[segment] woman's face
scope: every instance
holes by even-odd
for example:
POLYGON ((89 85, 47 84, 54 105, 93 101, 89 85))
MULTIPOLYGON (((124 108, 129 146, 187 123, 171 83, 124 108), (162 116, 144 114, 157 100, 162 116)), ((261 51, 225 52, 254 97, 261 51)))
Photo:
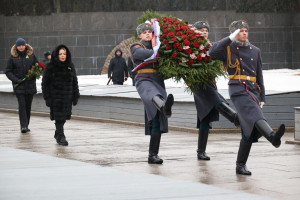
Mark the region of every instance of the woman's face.
POLYGON ((152 38, 152 31, 148 30, 146 30, 140 34, 139 37, 141 39, 144 41, 150 41, 152 38))
POLYGON ((17 45, 17 49, 19 52, 23 52, 25 49, 26 48, 25 45, 19 45, 18 47, 17 45))
POLYGON ((203 28, 199 29, 199 30, 206 40, 208 37, 208 29, 206 28, 203 28))
POLYGON ((64 62, 66 61, 66 50, 64 49, 60 49, 59 52, 59 56, 58 54, 59 61, 64 62))

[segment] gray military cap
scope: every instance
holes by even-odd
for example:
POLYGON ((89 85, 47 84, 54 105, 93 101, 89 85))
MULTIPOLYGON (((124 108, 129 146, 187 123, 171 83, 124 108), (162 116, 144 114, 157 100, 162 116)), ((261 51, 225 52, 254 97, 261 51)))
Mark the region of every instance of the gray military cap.
POLYGON ((209 32, 210 27, 208 23, 209 22, 202 21, 198 21, 194 23, 193 26, 198 29, 205 28, 207 28, 209 32))
POLYGON ((244 20, 237 20, 239 21, 234 21, 229 25, 229 29, 230 33, 233 33, 235 30, 243 28, 247 28, 249 31, 249 26, 247 22, 244 20))
POLYGON ((140 24, 136 29, 137 33, 137 35, 139 35, 146 30, 149 30, 153 32, 154 31, 153 28, 150 23, 142 23, 144 24, 140 24))

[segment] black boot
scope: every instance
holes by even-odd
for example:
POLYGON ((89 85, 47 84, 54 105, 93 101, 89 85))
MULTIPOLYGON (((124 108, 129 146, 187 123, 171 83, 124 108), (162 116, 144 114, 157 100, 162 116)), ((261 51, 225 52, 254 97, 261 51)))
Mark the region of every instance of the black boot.
POLYGON ((209 129, 207 130, 199 129, 198 141, 198 145, 197 156, 198 160, 210 160, 210 157, 206 155, 206 152, 205 152, 207 144, 209 129))
POLYGON ((23 128, 21 128, 21 133, 26 133, 27 132, 27 128, 25 127, 23 128))
POLYGON ((224 102, 220 102, 222 103, 217 106, 216 105, 216 110, 220 112, 223 116, 231 122, 234 123, 235 126, 239 126, 240 125, 237 113, 229 106, 225 103, 224 102))
POLYGON ((151 164, 162 164, 163 162, 163 161, 158 155, 160 143, 161 135, 161 133, 151 133, 150 143, 149 146, 149 150, 148 163, 151 164))
POLYGON ((273 130, 265 120, 259 120, 255 123, 255 127, 261 135, 263 135, 274 147, 278 148, 281 144, 281 138, 284 134, 285 130, 285 125, 283 124, 281 124, 276 133, 273 130))
POLYGON ((172 113, 171 109, 174 102, 174 98, 172 94, 169 94, 166 101, 159 95, 154 96, 152 100, 153 103, 158 110, 164 114, 167 118, 171 117, 172 113))
POLYGON ((251 148, 252 144, 251 142, 247 142, 243 140, 241 140, 240 143, 240 145, 237 157, 236 166, 236 172, 237 174, 246 175, 251 175, 251 172, 247 169, 246 164, 251 148))
POLYGON ((55 133, 54 137, 56 140, 56 141, 59 145, 66 146, 68 145, 68 141, 67 141, 65 136, 64 133, 58 133, 56 130, 55 133))

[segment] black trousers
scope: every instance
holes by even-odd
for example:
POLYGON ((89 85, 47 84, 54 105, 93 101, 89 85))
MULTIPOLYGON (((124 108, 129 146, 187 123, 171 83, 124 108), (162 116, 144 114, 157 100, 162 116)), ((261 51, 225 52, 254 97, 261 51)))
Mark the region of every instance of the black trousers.
POLYGON ((19 115, 20 124, 21 128, 27 128, 29 124, 30 120, 31 108, 33 98, 33 94, 17 94, 16 96, 18 101, 18 105, 19 115))

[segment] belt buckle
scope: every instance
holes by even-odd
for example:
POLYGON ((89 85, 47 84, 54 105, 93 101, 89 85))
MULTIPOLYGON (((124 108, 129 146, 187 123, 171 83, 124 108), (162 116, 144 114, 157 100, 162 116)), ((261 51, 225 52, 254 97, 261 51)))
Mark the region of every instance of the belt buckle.
POLYGON ((246 76, 248 77, 245 79, 250 80, 250 76, 246 76))

